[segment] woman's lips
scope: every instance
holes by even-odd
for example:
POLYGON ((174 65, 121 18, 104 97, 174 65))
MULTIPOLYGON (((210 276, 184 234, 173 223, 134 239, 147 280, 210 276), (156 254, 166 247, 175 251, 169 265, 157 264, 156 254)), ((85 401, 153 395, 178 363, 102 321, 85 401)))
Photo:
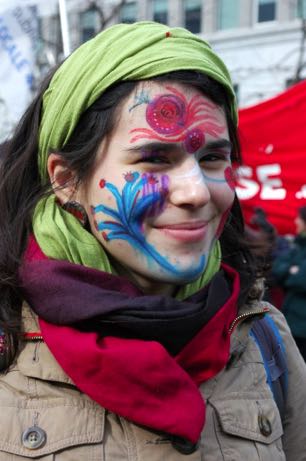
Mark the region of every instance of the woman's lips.
POLYGON ((172 225, 158 226, 157 229, 163 232, 167 236, 171 238, 175 239, 181 242, 190 243, 194 243, 199 242, 203 240, 206 234, 207 230, 207 222, 202 223, 184 223, 172 225))

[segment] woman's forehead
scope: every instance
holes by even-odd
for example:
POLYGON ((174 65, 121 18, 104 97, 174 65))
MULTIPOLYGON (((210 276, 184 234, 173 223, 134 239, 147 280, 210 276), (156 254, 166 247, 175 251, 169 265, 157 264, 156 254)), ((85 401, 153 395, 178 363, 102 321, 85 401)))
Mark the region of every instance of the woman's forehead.
POLYGON ((171 106, 175 106, 179 112, 199 113, 197 103, 200 100, 207 100, 206 112, 211 112, 216 111, 224 113, 223 109, 215 103, 199 89, 191 85, 170 80, 164 82, 147 80, 149 81, 140 81, 125 101, 124 100, 119 110, 119 114, 128 114, 130 121, 139 115, 146 116, 148 106, 152 108, 152 103, 164 108, 171 106))

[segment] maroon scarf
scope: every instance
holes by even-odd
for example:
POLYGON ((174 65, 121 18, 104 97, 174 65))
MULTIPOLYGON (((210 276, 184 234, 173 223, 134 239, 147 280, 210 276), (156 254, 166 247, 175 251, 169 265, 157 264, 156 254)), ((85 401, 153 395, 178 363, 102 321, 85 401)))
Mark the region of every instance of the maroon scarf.
POLYGON ((105 408, 140 425, 187 439, 194 443, 198 441, 205 422, 205 403, 198 389, 199 385, 214 376, 223 369, 229 358, 230 339, 229 328, 237 313, 237 300, 239 292, 239 277, 234 270, 224 265, 222 270, 205 289, 181 302, 170 297, 146 296, 125 279, 63 261, 50 260, 42 253, 35 240, 31 239, 21 273, 25 298, 39 317, 41 331, 45 341, 57 361, 79 389, 105 408), (226 279, 231 290, 220 305, 210 307, 216 297, 220 301, 220 288, 226 279), (176 327, 183 337, 171 350, 171 337, 175 337, 176 327), (137 331, 134 326, 141 316, 141 303, 145 313, 137 331), (185 323, 189 336, 184 336, 182 327, 185 323), (136 333, 145 330, 150 332, 146 335, 136 333), (165 337, 168 328, 169 334, 165 337))

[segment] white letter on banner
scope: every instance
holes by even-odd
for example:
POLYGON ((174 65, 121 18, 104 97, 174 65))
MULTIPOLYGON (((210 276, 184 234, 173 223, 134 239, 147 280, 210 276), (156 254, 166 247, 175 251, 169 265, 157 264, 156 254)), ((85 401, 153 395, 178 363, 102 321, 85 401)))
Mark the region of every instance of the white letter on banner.
POLYGON ((247 200, 253 198, 258 192, 260 188, 257 182, 251 179, 252 175, 252 168, 248 166, 243 166, 237 169, 237 178, 239 185, 236 186, 236 191, 237 195, 240 200, 247 200))
POLYGON ((269 176, 276 176, 281 174, 281 168, 279 164, 268 164, 270 165, 259 166, 257 169, 257 176, 259 180, 262 184, 262 188, 260 196, 261 200, 281 200, 285 199, 286 195, 286 190, 281 186, 283 185, 281 179, 276 177, 272 178, 269 176))

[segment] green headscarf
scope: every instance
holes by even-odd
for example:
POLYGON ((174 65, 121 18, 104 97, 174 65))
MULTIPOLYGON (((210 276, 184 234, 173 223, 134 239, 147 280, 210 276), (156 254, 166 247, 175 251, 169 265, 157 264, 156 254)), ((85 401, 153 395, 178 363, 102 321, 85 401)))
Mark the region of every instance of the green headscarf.
POLYGON ((69 56, 56 72, 43 98, 43 107, 39 138, 39 169, 43 181, 47 178, 46 162, 50 150, 60 150, 67 142, 77 124, 82 113, 97 100, 105 90, 115 83, 124 80, 142 80, 169 72, 180 70, 194 70, 204 73, 216 80, 224 86, 228 93, 232 102, 232 108, 233 119, 237 121, 237 111, 234 92, 228 70, 222 61, 212 50, 209 44, 201 38, 182 28, 172 28, 155 22, 141 22, 132 24, 118 24, 102 32, 81 46, 69 56))
MULTIPOLYGON (((224 86, 230 98, 233 119, 237 122, 237 110, 234 92, 228 70, 222 61, 212 50, 208 43, 183 28, 173 28, 153 22, 141 22, 132 24, 119 24, 109 28, 81 46, 70 55, 55 73, 43 97, 42 117, 40 126, 38 164, 42 182, 48 182, 47 159, 50 151, 60 151, 65 145, 76 127, 82 113, 97 100, 106 89, 117 82, 125 80, 143 80, 176 70, 193 70, 201 72, 213 78, 224 86)), ((99 242, 67 213, 59 208, 53 196, 40 200, 36 208, 33 219, 33 228, 35 236, 43 252, 51 258, 62 259, 107 271, 112 272, 108 258, 99 242)), ((179 297, 187 296, 196 291, 208 281, 220 267, 221 253, 218 241, 211 251, 205 273, 196 281, 183 287, 179 297)))

